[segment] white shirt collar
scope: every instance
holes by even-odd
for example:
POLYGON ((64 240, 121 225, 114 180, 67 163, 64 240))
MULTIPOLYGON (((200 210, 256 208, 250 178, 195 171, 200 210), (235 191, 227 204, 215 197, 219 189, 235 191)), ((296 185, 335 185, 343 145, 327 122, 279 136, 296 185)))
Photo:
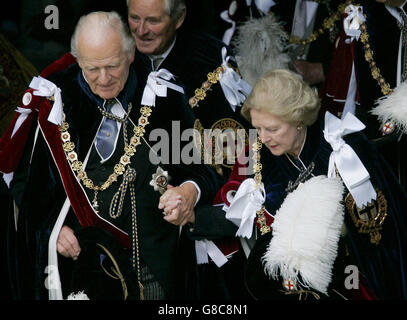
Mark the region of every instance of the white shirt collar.
MULTIPOLYGON (((401 24, 405 24, 403 22, 403 20, 400 14, 397 10, 397 8, 387 5, 385 5, 386 9, 388 10, 390 14, 392 14, 394 18, 396 18, 401 24)), ((404 11, 403 7, 406 3, 407 1, 405 1, 399 8, 404 11)))
POLYGON ((163 60, 168 56, 175 44, 176 39, 176 35, 172 43, 169 47, 164 53, 157 55, 149 55, 149 57, 152 63, 156 58, 162 57, 160 58, 163 58, 163 60))

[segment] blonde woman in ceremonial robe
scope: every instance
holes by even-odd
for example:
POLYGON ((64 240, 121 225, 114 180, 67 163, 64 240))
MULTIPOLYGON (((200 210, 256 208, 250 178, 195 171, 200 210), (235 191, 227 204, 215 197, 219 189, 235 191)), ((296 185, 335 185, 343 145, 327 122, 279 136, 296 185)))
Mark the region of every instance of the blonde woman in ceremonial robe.
POLYGON ((258 132, 258 141, 252 145, 254 163, 245 164, 241 162, 236 165, 228 182, 220 190, 217 197, 224 204, 225 218, 235 224, 236 235, 242 239, 249 238, 256 241, 248 252, 244 280, 250 294, 257 299, 407 299, 406 264, 406 215, 407 197, 390 168, 362 132, 365 126, 351 113, 341 120, 329 113, 321 121, 317 120, 320 104, 317 93, 296 75, 286 70, 272 70, 258 80, 243 107, 242 113, 258 132))

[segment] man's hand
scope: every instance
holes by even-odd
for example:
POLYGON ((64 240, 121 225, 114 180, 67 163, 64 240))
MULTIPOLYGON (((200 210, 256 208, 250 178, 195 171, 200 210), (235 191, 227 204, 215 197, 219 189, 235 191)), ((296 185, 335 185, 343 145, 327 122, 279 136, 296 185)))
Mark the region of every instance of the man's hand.
POLYGON ((169 185, 167 191, 161 196, 158 208, 163 210, 165 214, 164 219, 170 223, 182 226, 189 222, 194 223, 195 219, 194 210, 194 206, 197 199, 198 192, 193 184, 188 182, 181 186, 175 187, 169 185))
POLYGON ((292 63, 294 70, 302 76, 304 81, 308 83, 310 85, 315 85, 320 83, 324 81, 325 79, 324 73, 323 70, 322 63, 314 63, 303 60, 296 60, 292 62, 292 63))
POLYGON ((77 259, 80 253, 81 249, 79 245, 79 243, 72 229, 65 225, 61 228, 61 230, 58 236, 57 243, 57 251, 62 255, 65 257, 69 258, 73 258, 73 261, 77 259))

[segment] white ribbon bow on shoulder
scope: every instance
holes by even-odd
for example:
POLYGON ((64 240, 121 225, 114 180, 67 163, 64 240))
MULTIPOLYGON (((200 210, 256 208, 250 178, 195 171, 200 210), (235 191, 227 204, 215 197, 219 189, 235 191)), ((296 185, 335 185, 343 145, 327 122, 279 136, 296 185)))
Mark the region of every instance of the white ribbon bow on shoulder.
POLYGON ((50 97, 54 96, 54 103, 51 111, 48 117, 48 121, 57 125, 61 125, 63 120, 63 113, 62 104, 61 89, 56 86, 55 84, 50 81, 45 79, 40 76, 33 78, 29 86, 31 88, 35 90, 33 94, 37 96, 50 97))
POLYGON ((361 36, 360 26, 366 20, 363 14, 363 7, 359 6, 352 5, 348 5, 345 10, 345 14, 346 12, 348 14, 343 23, 344 27, 344 30, 347 35, 351 37, 351 41, 355 40, 353 39, 359 40, 360 34, 361 36))
POLYGON ((155 102, 156 96, 163 97, 167 97, 167 88, 170 88, 179 92, 183 94, 184 92, 183 88, 173 83, 168 81, 175 78, 172 73, 165 69, 159 69, 161 70, 151 72, 148 77, 147 82, 143 94, 141 104, 149 106, 155 106, 155 102))
POLYGON ((259 188, 254 179, 250 178, 243 181, 226 211, 225 217, 239 227, 235 235, 241 237, 251 238, 253 229, 253 225, 256 214, 260 209, 265 200, 265 192, 263 183, 259 188))
POLYGON ((342 138, 345 135, 363 130, 366 126, 351 113, 347 113, 343 120, 339 119, 327 111, 325 117, 325 121, 324 136, 326 140, 331 146, 333 150, 330 156, 328 171, 328 177, 336 177, 335 165, 345 185, 353 197, 359 209, 363 207, 376 198, 376 193, 370 179, 370 175, 356 153, 342 138))
POLYGON ((227 56, 227 51, 226 47, 222 47, 222 66, 226 69, 219 77, 219 81, 225 96, 234 112, 237 105, 241 105, 245 100, 250 93, 253 88, 245 81, 231 68, 227 64, 231 57, 227 56))

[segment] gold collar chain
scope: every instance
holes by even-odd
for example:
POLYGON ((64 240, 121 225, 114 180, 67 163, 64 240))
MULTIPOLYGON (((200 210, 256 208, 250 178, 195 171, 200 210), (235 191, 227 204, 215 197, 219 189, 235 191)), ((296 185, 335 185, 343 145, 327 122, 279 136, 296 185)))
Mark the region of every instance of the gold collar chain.
MULTIPOLYGON (((366 22, 360 25, 360 30, 361 32, 360 39, 363 44, 364 48, 365 56, 364 56, 366 61, 369 65, 371 72, 372 77, 376 80, 381 89, 382 95, 388 95, 393 91, 389 83, 385 81, 384 77, 381 75, 381 71, 377 66, 374 60, 374 54, 369 43, 369 35, 367 29, 366 22)), ((366 15, 365 16, 366 19, 366 15)))
POLYGON ((222 66, 220 66, 215 70, 207 74, 207 80, 203 83, 201 87, 196 89, 194 92, 195 95, 189 99, 189 103, 192 109, 193 108, 199 105, 198 104, 198 103, 206 98, 206 92, 210 89, 212 85, 217 83, 220 79, 220 75, 224 73, 226 69, 222 66))
MULTIPOLYGON (((262 145, 259 136, 257 140, 254 144, 253 142, 252 148, 254 153, 253 157, 254 163, 253 167, 254 171, 254 179, 256 183, 256 187, 259 188, 262 183, 262 174, 261 176, 262 165, 260 162, 260 151, 262 147, 262 145)), ((257 220, 260 225, 260 231, 261 235, 263 235, 271 231, 270 225, 269 227, 266 222, 265 211, 265 206, 263 205, 260 210, 256 212, 257 218, 257 220)))
MULTIPOLYGON (((352 4, 352 0, 347 0, 346 2, 339 5, 337 10, 335 13, 328 17, 324 19, 321 26, 315 31, 306 39, 302 39, 295 36, 291 36, 289 40, 290 43, 299 44, 305 47, 307 45, 314 41, 327 30, 328 30, 332 29, 335 23, 340 20, 342 15, 344 12, 346 7, 350 4, 352 4)), ((320 1, 313 1, 316 2, 320 3, 320 1)))
POLYGON ((124 153, 121 157, 119 163, 116 164, 112 173, 105 182, 100 185, 95 185, 93 181, 87 176, 87 174, 83 168, 83 163, 78 160, 78 156, 75 150, 75 144, 70 140, 71 138, 68 131, 69 125, 66 121, 66 117, 63 113, 63 122, 59 129, 61 133, 61 137, 63 144, 63 148, 72 170, 77 173, 77 176, 82 182, 85 187, 94 191, 95 193, 92 205, 97 213, 98 211, 97 195, 99 191, 103 191, 110 187, 113 182, 117 181, 117 178, 125 172, 126 167, 130 162, 131 157, 135 154, 137 146, 141 144, 141 140, 145 132, 145 127, 148 123, 148 117, 152 114, 152 109, 147 106, 143 106, 140 110, 141 115, 138 121, 138 125, 133 128, 134 135, 130 140, 130 144, 124 146, 124 153))

